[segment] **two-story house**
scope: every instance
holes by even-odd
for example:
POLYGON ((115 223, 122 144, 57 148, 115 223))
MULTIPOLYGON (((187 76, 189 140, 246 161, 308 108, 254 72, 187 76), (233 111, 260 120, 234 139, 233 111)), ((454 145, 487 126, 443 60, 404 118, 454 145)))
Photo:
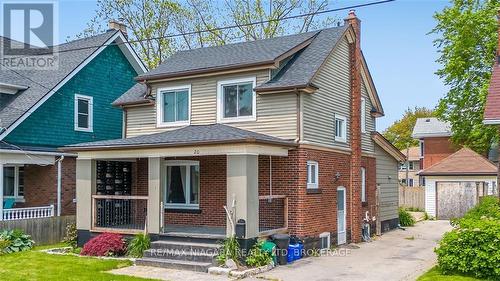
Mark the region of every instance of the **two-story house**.
POLYGON ((412 136, 420 141, 420 157, 421 169, 418 173, 420 180, 425 188, 425 210, 431 216, 441 219, 449 219, 463 216, 465 212, 476 204, 481 196, 494 194, 498 193, 497 188, 496 168, 494 164, 483 156, 467 148, 462 148, 453 144, 450 138, 452 133, 450 125, 436 118, 418 118, 412 136))
MULTIPOLYGON (((276 38, 178 52, 155 69, 136 77, 138 83, 113 103, 125 111, 125 138, 66 146, 64 150, 78 153, 77 168, 77 225, 80 245, 96 233, 106 231, 129 233, 140 231, 147 225, 147 230, 166 247, 170 241, 201 239, 220 239, 235 233, 244 246, 259 237, 284 232, 304 238, 308 247, 320 247, 361 241, 364 217, 378 229, 384 231, 398 226, 398 164, 405 157, 376 131, 375 119, 384 114, 381 104, 360 48, 360 22, 352 11, 343 26, 276 38)), ((167 266, 172 263, 206 269, 207 263, 197 264, 174 257, 164 260, 147 257, 139 263, 167 266)))
MULTIPOLYGON (((121 94, 135 84, 134 77, 145 72, 145 68, 127 42, 125 33, 120 32, 116 22, 111 22, 109 31, 98 35, 65 43, 57 46, 57 68, 49 70, 43 69, 14 69, 2 63, 0 69, 0 220, 11 220, 47 217, 57 215, 74 215, 76 211, 76 154, 57 151, 58 147, 73 143, 120 138, 123 134, 123 115, 122 110, 111 105, 121 94)), ((2 44, 10 44, 10 39, 0 37, 2 44)))
POLYGON ((398 177, 401 185, 411 187, 425 185, 418 175, 421 166, 420 162, 421 158, 420 151, 420 146, 415 147, 410 147, 407 149, 400 150, 402 151, 400 152, 406 156, 406 161, 400 164, 400 168, 398 173, 398 177))

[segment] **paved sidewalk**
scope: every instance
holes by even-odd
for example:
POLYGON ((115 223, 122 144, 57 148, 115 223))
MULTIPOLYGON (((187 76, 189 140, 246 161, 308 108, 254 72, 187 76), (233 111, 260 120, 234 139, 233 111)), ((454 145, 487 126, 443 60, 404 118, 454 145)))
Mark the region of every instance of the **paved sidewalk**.
POLYGON ((383 235, 377 240, 370 243, 358 244, 359 249, 350 249, 350 253, 346 256, 327 256, 300 260, 290 265, 279 267, 258 277, 266 279, 292 281, 296 280, 319 281, 390 281, 413 280, 432 267, 436 262, 436 257, 433 250, 437 243, 445 232, 452 229, 448 221, 423 221, 405 231, 400 230, 392 231, 383 235))
MULTIPOLYGON (((313 257, 300 260, 286 266, 279 266, 271 271, 246 280, 265 280, 304 281, 390 281, 413 280, 432 267, 437 260, 433 250, 437 243, 445 232, 452 229, 448 221, 423 221, 405 231, 397 230, 386 233, 375 241, 370 243, 362 243, 348 249, 349 254, 345 256, 333 256, 313 257)), ((174 281, 181 280, 195 281, 204 280, 230 280, 225 277, 187 271, 139 266, 132 266, 111 271, 111 273, 128 275, 140 277, 174 281)))

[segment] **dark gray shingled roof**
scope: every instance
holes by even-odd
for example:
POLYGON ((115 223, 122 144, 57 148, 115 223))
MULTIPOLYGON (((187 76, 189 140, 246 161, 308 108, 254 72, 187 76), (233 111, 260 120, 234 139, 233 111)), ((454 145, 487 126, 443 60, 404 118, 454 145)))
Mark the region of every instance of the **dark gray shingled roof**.
MULTIPOLYGON (((260 91, 283 88, 314 86, 310 84, 313 77, 346 30, 348 26, 341 26, 312 32, 255 41, 232 44, 221 46, 195 49, 176 53, 157 68, 137 77, 140 80, 150 76, 173 75, 185 72, 206 69, 215 69, 226 66, 237 65, 244 66, 253 63, 272 61, 296 46, 312 38, 312 42, 306 47, 294 55, 273 79, 257 86, 255 90, 260 91)), ((140 88, 136 85, 116 101, 114 105, 120 105, 144 102, 146 87, 140 92, 140 88)))
POLYGON ((105 148, 117 148, 161 146, 179 146, 195 144, 213 143, 226 143, 253 142, 275 144, 289 146, 295 146, 295 142, 287 140, 229 126, 222 124, 214 124, 210 125, 193 125, 170 131, 128 138, 84 143, 69 145, 62 148, 62 150, 91 150, 105 148))
POLYGON ((19 145, 15 145, 2 141, 0 143, 0 151, 3 150, 10 150, 26 152, 28 151, 51 152, 57 153, 58 152, 57 148, 53 147, 30 146, 19 145))
POLYGON ((145 84, 137 83, 134 86, 127 91, 121 96, 112 103, 112 105, 116 106, 120 106, 120 105, 137 103, 146 101, 145 96, 147 88, 145 84))
POLYGON ((154 76, 174 74, 198 70, 217 68, 232 66, 240 66, 262 63, 271 63, 278 57, 309 39, 318 33, 318 31, 310 32, 267 39, 230 44, 219 46, 201 48, 177 52, 155 69, 138 76, 139 80, 154 76))
MULTIPOLYGON (((59 68, 53 71, 41 70, 16 70, 18 74, 4 67, 0 67, 0 82, 28 87, 29 88, 15 95, 4 95, 0 94, 0 122, 0 128, 7 128, 11 125, 26 112, 28 111, 53 88, 99 48, 95 46, 101 46, 119 31, 112 30, 102 34, 65 43, 58 46, 59 50, 64 50, 75 49, 77 50, 63 52, 59 53, 59 68)), ((0 39, 0 46, 5 39, 2 37, 0 39)))
POLYGON ((321 30, 311 43, 303 50, 295 55, 295 56, 274 78, 269 81, 257 86, 255 90, 260 91, 267 89, 286 87, 293 87, 308 86, 314 76, 328 56, 346 30, 347 26, 341 26, 343 27, 330 28, 321 30))

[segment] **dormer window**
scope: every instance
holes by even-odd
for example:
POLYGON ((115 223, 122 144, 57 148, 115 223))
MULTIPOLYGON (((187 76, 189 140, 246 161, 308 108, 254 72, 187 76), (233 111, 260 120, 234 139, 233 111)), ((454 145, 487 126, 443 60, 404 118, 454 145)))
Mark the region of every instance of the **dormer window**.
POLYGON ((158 89, 157 97, 157 123, 158 127, 190 125, 190 108, 191 86, 189 85, 175 87, 165 88, 158 89))
POLYGON ((248 78, 220 81, 219 80, 217 92, 218 105, 217 109, 218 121, 222 123, 227 122, 250 121, 256 121, 256 94, 254 90, 256 83, 256 77, 252 77, 248 78))

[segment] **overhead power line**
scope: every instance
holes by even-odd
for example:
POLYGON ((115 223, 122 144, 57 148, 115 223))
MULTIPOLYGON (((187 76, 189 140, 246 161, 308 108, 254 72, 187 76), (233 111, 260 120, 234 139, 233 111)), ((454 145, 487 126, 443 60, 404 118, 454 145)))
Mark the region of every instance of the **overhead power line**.
POLYGON ((142 39, 128 40, 125 42, 113 42, 108 44, 89 46, 77 48, 72 48, 58 51, 57 53, 62 53, 80 50, 90 49, 95 48, 99 48, 105 46, 120 45, 130 43, 137 43, 151 41, 156 40, 173 38, 182 36, 195 35, 201 33, 213 32, 217 31, 243 27, 281 21, 305 17, 312 16, 346 10, 376 5, 383 4, 396 1, 397 0, 383 0, 381 1, 371 2, 363 4, 354 5, 338 8, 295 15, 285 17, 277 19, 272 19, 256 21, 248 23, 231 25, 201 30, 170 34, 154 37, 142 39))

